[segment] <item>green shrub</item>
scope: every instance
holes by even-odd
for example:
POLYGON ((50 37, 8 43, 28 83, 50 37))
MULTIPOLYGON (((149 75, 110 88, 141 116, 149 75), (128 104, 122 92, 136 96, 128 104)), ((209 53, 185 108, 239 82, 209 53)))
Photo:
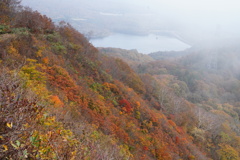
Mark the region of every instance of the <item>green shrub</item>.
POLYGON ((25 28, 13 28, 12 31, 13 33, 21 35, 28 35, 29 33, 29 29, 25 28))
POLYGON ((54 43, 52 46, 53 51, 58 54, 66 54, 67 52, 67 50, 65 46, 59 43, 54 43))
POLYGON ((10 27, 8 26, 10 25, 0 25, 0 34, 10 33, 11 31, 10 27))

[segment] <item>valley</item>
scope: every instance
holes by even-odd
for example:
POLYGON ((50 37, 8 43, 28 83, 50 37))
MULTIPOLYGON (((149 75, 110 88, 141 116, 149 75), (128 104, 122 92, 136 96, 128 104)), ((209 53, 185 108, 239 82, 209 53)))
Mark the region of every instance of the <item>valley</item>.
MULTIPOLYGON (((83 12, 82 16, 69 16, 68 19, 84 22, 92 21, 91 25, 97 29, 102 34, 109 33, 109 41, 99 40, 117 46, 103 47, 92 39, 90 35, 81 32, 71 24, 64 22, 59 23, 37 11, 22 7, 19 0, 10 0, 11 4, 0 0, 0 146, 0 159, 27 159, 106 160, 110 159, 125 160, 240 160, 240 72, 240 48, 236 41, 229 41, 221 45, 216 41, 212 41, 207 45, 187 45, 172 36, 167 36, 170 32, 165 32, 160 35, 152 34, 121 34, 126 32, 133 33, 149 33, 148 31, 158 31, 163 29, 134 30, 138 23, 127 29, 129 23, 133 25, 134 21, 119 21, 119 19, 91 19, 92 13, 81 9, 77 15, 83 12), (111 26, 102 32, 101 24, 110 24, 114 21, 118 21, 119 27, 111 26), (111 33, 122 33, 117 36, 111 33), (131 43, 135 44, 132 48, 131 43)), ((90 10, 99 13, 99 7, 103 17, 121 17, 122 12, 113 12, 123 3, 117 2, 111 6, 100 4, 90 10)), ((59 3, 58 10, 70 13, 72 4, 68 3, 63 9, 59 3)), ((147 5, 144 12, 138 8, 133 12, 138 13, 149 13, 147 5)), ((86 9, 91 8, 89 2, 83 2, 81 7, 86 9)), ((43 1, 47 6, 52 7, 54 1, 43 1)), ((40 2, 30 1, 40 8, 40 2)), ((51 9, 43 7, 46 12, 53 13, 51 9)), ((141 0, 137 5, 144 6, 141 0)), ((129 11, 125 5, 123 11, 129 11)), ((143 26, 153 26, 148 23, 143 26)), ((89 29, 82 26, 82 30, 89 29)), ((143 16, 152 16, 151 13, 143 16)), ((71 1, 77 4, 77 0, 71 1)), ((62 5, 65 1, 59 1, 62 5)))

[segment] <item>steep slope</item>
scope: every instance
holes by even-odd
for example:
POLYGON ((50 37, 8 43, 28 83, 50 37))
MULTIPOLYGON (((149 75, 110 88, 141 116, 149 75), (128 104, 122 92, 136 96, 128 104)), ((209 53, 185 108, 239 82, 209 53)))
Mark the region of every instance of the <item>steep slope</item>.
MULTIPOLYGON (((165 159, 208 159, 207 156, 215 158, 207 151, 207 155, 194 145, 192 140, 196 141, 192 134, 186 132, 195 131, 193 135, 200 139, 202 131, 193 128, 200 124, 199 117, 194 113, 198 108, 180 96, 181 92, 177 90, 182 82, 175 80, 172 75, 163 76, 146 74, 138 74, 122 60, 104 55, 91 45, 84 36, 69 25, 64 23, 55 26, 49 18, 29 9, 13 10, 7 14, 0 12, 1 23, 0 48, 1 59, 0 68, 0 158, 5 159, 103 159, 165 159)), ((233 156, 237 157, 236 150, 231 146, 221 144, 221 148, 216 148, 220 153, 230 149, 233 156)), ((16 7, 14 2, 12 5, 5 7, 16 7)))
POLYGON ((240 83, 239 78, 239 47, 228 48, 223 46, 223 49, 200 49, 192 50, 192 53, 179 59, 169 60, 160 60, 135 66, 135 70, 139 73, 144 74, 149 74, 161 82, 161 85, 157 95, 164 113, 172 117, 173 121, 184 128, 192 137, 195 144, 196 144, 206 152, 208 156, 214 159, 223 159, 230 155, 230 159, 239 159, 240 148, 239 145, 239 140, 240 132, 238 128, 240 127, 239 115, 239 87, 240 83), (195 106, 192 112, 188 112, 188 116, 184 116, 188 108, 181 103, 186 100, 195 106))

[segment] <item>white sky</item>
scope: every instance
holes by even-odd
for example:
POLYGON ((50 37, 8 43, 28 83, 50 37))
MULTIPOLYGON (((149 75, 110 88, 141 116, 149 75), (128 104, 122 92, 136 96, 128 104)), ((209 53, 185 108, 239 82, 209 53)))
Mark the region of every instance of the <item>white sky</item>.
MULTIPOLYGON (((95 11, 99 9, 103 9, 108 13, 114 12, 118 15, 122 10, 125 13, 153 13, 154 15, 152 22, 159 21, 159 23, 153 23, 156 24, 166 24, 167 28, 173 29, 182 32, 185 36, 200 37, 204 39, 203 37, 210 36, 218 36, 217 38, 221 37, 230 36, 240 37, 240 0, 50 0, 52 1, 44 0, 22 0, 24 4, 25 2, 31 4, 29 3, 37 2, 41 5, 47 5, 52 9, 57 6, 58 7, 70 7, 70 11, 72 6, 75 10, 79 6, 83 6, 86 8, 91 8, 95 11)), ((139 22, 140 25, 144 25, 144 23, 149 23, 151 20, 143 18, 141 22, 139 22)), ((141 20, 141 16, 137 18, 141 20)))

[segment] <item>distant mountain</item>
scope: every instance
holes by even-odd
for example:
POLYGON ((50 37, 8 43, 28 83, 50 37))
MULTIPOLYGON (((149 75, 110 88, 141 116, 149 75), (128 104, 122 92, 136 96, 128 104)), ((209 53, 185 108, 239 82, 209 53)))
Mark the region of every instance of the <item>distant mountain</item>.
POLYGON ((148 54, 148 56, 149 56, 156 60, 161 60, 172 59, 179 58, 192 53, 191 50, 192 49, 186 49, 188 50, 180 51, 161 51, 148 54))
POLYGON ((136 50, 128 50, 117 48, 98 48, 99 52, 112 57, 119 58, 125 61, 126 62, 135 64, 138 63, 145 63, 153 61, 154 59, 149 56, 145 54, 138 53, 138 51, 136 50))

